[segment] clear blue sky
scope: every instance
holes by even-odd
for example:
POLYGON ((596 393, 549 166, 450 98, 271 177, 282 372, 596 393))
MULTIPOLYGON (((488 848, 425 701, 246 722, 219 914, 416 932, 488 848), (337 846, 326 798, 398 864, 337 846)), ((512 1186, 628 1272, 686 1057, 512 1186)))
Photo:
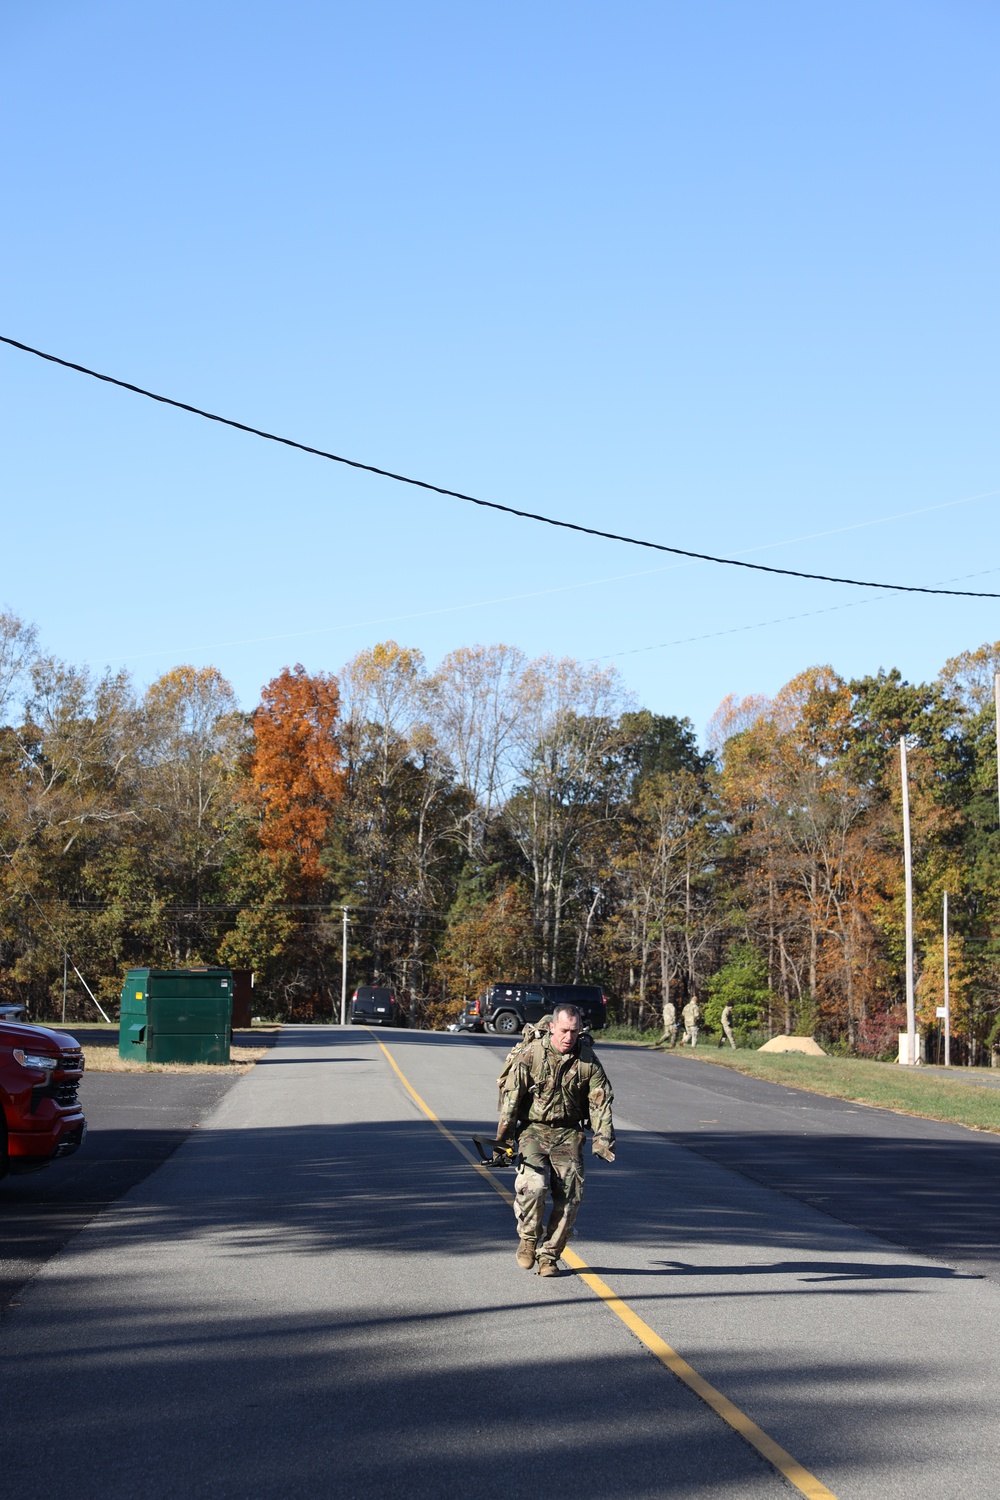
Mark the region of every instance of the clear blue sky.
MULTIPOLYGON (((664 541, 806 569, 922 583, 993 569, 977 586, 1000 591, 996 495, 895 520, 882 519, 1000 490, 997 7, 983 0, 805 4, 798 0, 520 4, 215 0, 8 0, 0 14, 1 332, 247 422, 500 501, 664 541)), ((643 704, 704 723, 725 693, 770 692, 807 665, 828 661, 847 676, 897 664, 909 677, 931 676, 950 654, 1000 636, 1000 601, 867 600, 853 590, 692 565, 478 511, 264 444, 0 349, 4 491, 0 600, 37 623, 48 648, 70 660, 128 666, 143 683, 180 661, 218 664, 250 707, 262 683, 288 662, 334 671, 361 647, 392 635, 437 659, 456 644, 508 640, 532 654, 612 657, 643 704), (822 609, 834 612, 666 649, 637 649, 822 609)))

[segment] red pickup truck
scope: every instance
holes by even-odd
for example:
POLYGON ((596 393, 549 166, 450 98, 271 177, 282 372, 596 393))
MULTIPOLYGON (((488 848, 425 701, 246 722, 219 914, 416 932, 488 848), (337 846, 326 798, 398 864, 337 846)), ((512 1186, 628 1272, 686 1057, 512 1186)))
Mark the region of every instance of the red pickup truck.
POLYGON ((72 1154, 83 1144, 87 1126, 77 1097, 85 1062, 80 1044, 71 1036, 41 1027, 0 1019, 0 1176, 36 1171, 57 1158, 72 1154))

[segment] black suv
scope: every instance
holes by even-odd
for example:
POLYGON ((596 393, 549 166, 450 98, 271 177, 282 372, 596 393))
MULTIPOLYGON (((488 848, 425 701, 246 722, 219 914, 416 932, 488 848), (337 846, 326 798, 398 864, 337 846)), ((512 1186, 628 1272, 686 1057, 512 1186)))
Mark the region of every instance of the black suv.
POLYGON ((484 1028, 483 1015, 485 1008, 486 996, 468 1000, 460 1016, 448 1029, 459 1032, 482 1032, 484 1028))
POLYGON ((604 1028, 607 1015, 607 997, 599 986, 584 985, 512 982, 493 984, 487 992, 482 1012, 486 1029, 503 1034, 512 1034, 520 1031, 527 1022, 536 1022, 551 1013, 556 1004, 573 1004, 581 1010, 585 1026, 591 1031, 604 1028))
POLYGON ((390 989, 371 986, 360 986, 352 995, 350 1019, 352 1024, 407 1026, 407 1014, 401 1003, 390 989))

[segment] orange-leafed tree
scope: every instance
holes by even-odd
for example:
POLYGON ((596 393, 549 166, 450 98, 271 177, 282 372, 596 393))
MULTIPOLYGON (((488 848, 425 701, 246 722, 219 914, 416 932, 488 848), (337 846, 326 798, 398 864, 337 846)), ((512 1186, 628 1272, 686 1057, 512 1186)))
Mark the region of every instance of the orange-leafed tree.
POLYGON ((344 780, 338 734, 340 700, 337 679, 331 674, 308 674, 299 663, 292 669, 286 668, 262 690, 262 701, 253 716, 254 745, 249 771, 261 814, 260 844, 273 860, 285 865, 307 885, 317 886, 326 876, 320 860, 335 807, 343 794, 344 780))

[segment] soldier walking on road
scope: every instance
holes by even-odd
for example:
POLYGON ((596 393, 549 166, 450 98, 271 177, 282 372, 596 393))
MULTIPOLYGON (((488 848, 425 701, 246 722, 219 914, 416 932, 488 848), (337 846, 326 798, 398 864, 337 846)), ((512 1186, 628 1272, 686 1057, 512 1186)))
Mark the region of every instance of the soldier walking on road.
POLYGON ((564 1249, 582 1200, 584 1175, 583 1149, 587 1124, 594 1129, 593 1154, 614 1162, 615 1137, 612 1116, 613 1090, 595 1054, 591 1037, 583 1035, 582 1014, 574 1005, 556 1005, 548 1032, 534 1038, 501 1082, 501 1113, 496 1139, 502 1140, 518 1129, 519 1163, 515 1183, 515 1216, 520 1237, 516 1260, 523 1269, 531 1269, 537 1260, 539 1275, 558 1276, 557 1262, 564 1249), (551 1191, 552 1209, 543 1231, 547 1189, 551 1191))
POLYGON ((733 1023, 733 1007, 730 1003, 723 1007, 720 1020, 722 1031, 718 1043, 718 1047, 722 1047, 727 1039, 732 1049, 736 1050, 736 1044, 732 1027, 733 1023))
POLYGON ((678 1024, 676 1007, 672 1001, 666 1001, 663 1006, 663 1034, 654 1047, 675 1047, 677 1042, 678 1024))
POLYGON ((701 1011, 696 997, 692 997, 684 1007, 682 1011, 682 1016, 684 1024, 684 1033, 682 1045, 687 1045, 690 1040, 690 1045, 694 1048, 697 1044, 701 1011))

